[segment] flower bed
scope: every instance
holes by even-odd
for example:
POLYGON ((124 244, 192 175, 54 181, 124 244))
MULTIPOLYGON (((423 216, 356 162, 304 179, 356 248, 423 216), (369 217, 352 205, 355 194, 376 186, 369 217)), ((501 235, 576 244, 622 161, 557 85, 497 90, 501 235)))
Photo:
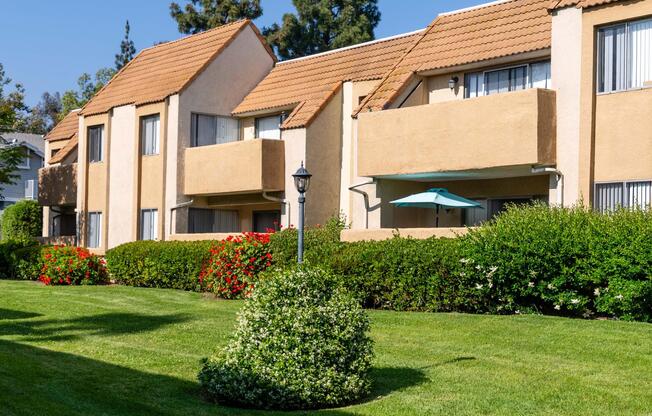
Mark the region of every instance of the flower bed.
POLYGON ((44 249, 42 252, 41 261, 42 265, 39 280, 47 285, 89 285, 103 283, 107 282, 107 274, 104 260, 92 254, 85 248, 68 246, 55 246, 44 249))

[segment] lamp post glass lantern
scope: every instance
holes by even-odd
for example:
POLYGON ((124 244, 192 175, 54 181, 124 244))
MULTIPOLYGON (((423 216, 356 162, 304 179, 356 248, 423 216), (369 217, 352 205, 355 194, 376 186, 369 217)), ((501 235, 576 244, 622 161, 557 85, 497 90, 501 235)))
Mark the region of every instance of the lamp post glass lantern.
POLYGON ((300 168, 293 175, 295 186, 299 194, 298 202, 299 206, 298 240, 298 255, 297 259, 299 264, 303 263, 303 253, 304 231, 305 198, 305 193, 308 189, 310 185, 311 174, 306 170, 302 162, 300 168))

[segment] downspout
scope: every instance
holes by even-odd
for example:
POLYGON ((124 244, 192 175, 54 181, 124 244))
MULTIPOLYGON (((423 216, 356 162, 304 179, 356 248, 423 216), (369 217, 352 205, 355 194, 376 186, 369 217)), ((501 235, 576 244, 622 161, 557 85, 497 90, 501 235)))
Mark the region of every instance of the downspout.
POLYGON ((376 184, 374 180, 354 185, 348 188, 348 190, 362 195, 364 200, 365 210, 365 229, 368 229, 368 225, 369 219, 368 220, 369 210, 369 196, 367 192, 357 189, 358 188, 363 186, 376 184))
POLYGON ((559 197, 561 207, 564 207, 564 175, 559 169, 551 167, 532 167, 532 173, 551 173, 556 175, 557 182, 559 183, 560 187, 559 191, 561 194, 560 199, 559 197))
POLYGON ((182 203, 180 203, 170 209, 170 225, 169 234, 171 235, 176 233, 173 233, 174 222, 176 221, 176 217, 173 215, 176 210, 182 208, 192 205, 194 203, 194 199, 190 200, 182 203))
POLYGON ((291 220, 291 208, 290 201, 284 198, 279 198, 274 196, 268 195, 266 191, 263 191, 262 195, 264 199, 274 202, 283 203, 286 207, 287 216, 288 220, 288 227, 289 227, 291 220))

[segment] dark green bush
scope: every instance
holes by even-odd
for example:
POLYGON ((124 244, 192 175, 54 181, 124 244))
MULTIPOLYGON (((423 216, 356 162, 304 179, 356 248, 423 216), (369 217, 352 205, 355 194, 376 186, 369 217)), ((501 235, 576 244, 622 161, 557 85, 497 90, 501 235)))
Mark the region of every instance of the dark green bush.
POLYGON ((246 407, 273 409, 312 409, 339 406, 352 402, 368 394, 370 388, 369 371, 373 355, 371 339, 367 336, 370 321, 356 301, 340 287, 332 275, 319 269, 301 268, 277 272, 261 281, 241 311, 235 336, 222 351, 204 362, 198 378, 208 395, 218 402, 246 407))
POLYGON ((2 214, 0 221, 0 228, 2 235, 2 241, 21 240, 28 240, 41 236, 42 230, 42 210, 37 201, 29 200, 22 200, 6 208, 2 214))
POLYGON ((17 241, 7 241, 0 244, 0 278, 7 279, 34 280, 38 279, 40 271, 40 256, 42 248, 36 241, 22 240, 17 241))
MULTIPOLYGON (((340 233, 345 227, 344 219, 337 217, 333 217, 326 222, 323 226, 313 227, 306 227, 304 234, 304 261, 309 264, 322 265, 328 262, 330 258, 334 255, 342 248, 344 244, 340 242, 340 233)), ((296 228, 289 228, 273 234, 270 237, 270 249, 276 266, 293 266, 297 261, 297 254, 298 234, 296 228)))
POLYGON ((204 263, 209 259, 212 241, 182 242, 170 241, 166 242, 146 241, 139 241, 121 245, 109 250, 106 254, 107 268, 112 279, 119 283, 131 286, 144 287, 169 288, 196 291, 200 291, 199 277, 204 263))

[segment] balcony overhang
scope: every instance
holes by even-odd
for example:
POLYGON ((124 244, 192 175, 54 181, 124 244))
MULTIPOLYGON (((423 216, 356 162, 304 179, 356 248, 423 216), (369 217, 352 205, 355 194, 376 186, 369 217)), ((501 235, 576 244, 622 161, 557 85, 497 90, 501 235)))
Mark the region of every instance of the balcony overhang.
POLYGON ((68 165, 58 165, 39 169, 38 178, 39 185, 38 190, 38 201, 41 206, 72 206, 77 204, 77 163, 68 165))
POLYGON ((211 196, 283 191, 285 186, 284 179, 284 142, 280 140, 255 139, 215 145, 190 148, 185 150, 184 169, 184 193, 188 195, 211 196))
POLYGON ((360 114, 358 124, 358 172, 360 176, 424 181, 523 176, 530 175, 532 166, 550 166, 555 164, 556 126, 555 93, 549 90, 532 89, 483 97, 360 114))

